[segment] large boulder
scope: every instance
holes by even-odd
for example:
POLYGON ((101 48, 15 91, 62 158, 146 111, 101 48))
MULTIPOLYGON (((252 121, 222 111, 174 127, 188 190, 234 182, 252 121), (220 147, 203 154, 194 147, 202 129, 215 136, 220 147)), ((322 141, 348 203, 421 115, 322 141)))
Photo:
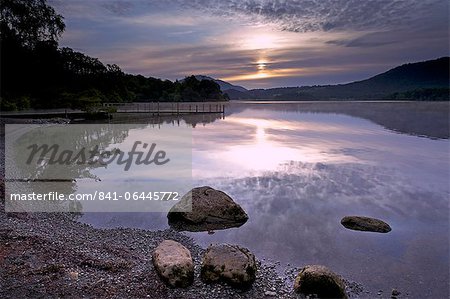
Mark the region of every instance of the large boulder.
POLYGON ((348 298, 345 289, 345 285, 340 277, 324 266, 316 265, 310 265, 304 267, 299 273, 296 278, 294 284, 294 289, 297 293, 301 293, 305 295, 316 295, 320 298, 348 298))
POLYGON ((238 227, 245 223, 248 219, 246 212, 225 193, 207 186, 194 188, 181 198, 179 202, 172 207, 168 214, 169 224, 172 227, 179 230, 196 231, 208 231, 233 227, 238 227))
POLYGON ((236 245, 219 244, 217 245, 210 245, 207 249, 204 255, 201 268, 201 277, 204 282, 209 283, 220 281, 225 282, 237 288, 249 288, 255 280, 257 268, 255 257, 249 250, 236 245))
POLYGON ((157 272, 163 280, 169 285, 173 287, 186 287, 192 284, 194 277, 194 266, 190 251, 181 244, 172 240, 165 240, 159 244, 152 254, 153 263, 157 272))
POLYGON ((384 233, 391 232, 391 227, 387 223, 383 221, 378 219, 360 216, 347 216, 341 219, 341 223, 344 227, 352 230, 365 231, 384 233))

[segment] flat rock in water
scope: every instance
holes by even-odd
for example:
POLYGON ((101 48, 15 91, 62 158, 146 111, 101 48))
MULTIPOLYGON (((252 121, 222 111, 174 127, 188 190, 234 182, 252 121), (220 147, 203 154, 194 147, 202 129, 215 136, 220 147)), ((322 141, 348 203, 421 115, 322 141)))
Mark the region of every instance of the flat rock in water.
POLYGON ((237 288, 245 288, 250 287, 256 278, 256 273, 257 269, 255 257, 248 249, 236 245, 221 244, 217 245, 210 245, 204 255, 201 268, 201 277, 204 282, 209 283, 220 281, 223 281, 237 288))
POLYGON ((165 240, 160 243, 154 251, 152 257, 155 268, 160 277, 168 284, 173 287, 186 287, 192 284, 194 277, 194 266, 190 251, 181 244, 172 240, 165 240))
POLYGON ((324 266, 318 265, 308 265, 303 268, 296 277, 294 284, 294 288, 295 292, 307 295, 315 295, 319 298, 348 298, 345 289, 345 285, 341 278, 330 270, 324 266))
POLYGON ((356 216, 347 216, 341 219, 341 224, 345 227, 352 230, 365 231, 384 233, 390 232, 391 228, 388 224, 381 220, 373 218, 368 217, 356 216))
POLYGON ((225 193, 207 186, 194 188, 180 199, 180 201, 172 207, 167 216, 169 220, 169 225, 177 230, 198 231, 209 231, 234 227, 238 227, 244 224, 248 219, 246 212, 225 193))

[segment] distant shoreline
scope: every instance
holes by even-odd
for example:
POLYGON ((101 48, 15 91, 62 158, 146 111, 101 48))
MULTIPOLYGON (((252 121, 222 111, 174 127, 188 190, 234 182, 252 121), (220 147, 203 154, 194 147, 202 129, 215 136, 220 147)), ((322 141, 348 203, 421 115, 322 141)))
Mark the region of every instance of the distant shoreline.
POLYGON ((230 101, 230 107, 251 106, 256 109, 272 105, 271 109, 277 109, 288 112, 295 111, 314 113, 336 113, 365 119, 373 122, 395 132, 434 139, 450 139, 450 121, 448 116, 450 112, 450 102, 446 101, 230 101))
POLYGON ((450 103, 449 101, 431 101, 409 100, 284 100, 262 99, 243 99, 241 100, 230 100, 230 103, 254 103, 258 104, 275 103, 273 104, 280 103, 402 103, 421 102, 436 103, 441 102, 446 103, 450 103))
MULTIPOLYGON (((394 131, 415 136, 426 137, 434 139, 450 139, 450 121, 448 116, 450 112, 450 102, 444 101, 393 101, 389 100, 377 101, 283 101, 266 101, 232 100, 228 102, 196 102, 186 103, 192 105, 196 104, 205 105, 207 111, 210 105, 225 105, 223 113, 212 112, 179 114, 175 113, 157 115, 150 113, 132 113, 133 121, 138 120, 146 122, 146 119, 160 119, 166 117, 176 119, 189 119, 189 123, 195 123, 197 118, 201 120, 208 115, 211 121, 232 115, 249 106, 256 109, 271 105, 276 109, 290 111, 295 110, 314 113, 337 113, 366 119, 394 131)), ((18 113, 1 113, 0 119, 21 119, 32 118, 36 121, 56 117, 48 112, 52 110, 34 110, 35 115, 28 115, 24 112, 18 113), (49 117, 44 117, 44 113, 49 117)), ((117 118, 118 121, 127 121, 126 117, 117 117, 121 115, 126 116, 127 113, 118 113, 113 119, 117 118)), ((61 108, 57 110, 61 113, 61 108)))

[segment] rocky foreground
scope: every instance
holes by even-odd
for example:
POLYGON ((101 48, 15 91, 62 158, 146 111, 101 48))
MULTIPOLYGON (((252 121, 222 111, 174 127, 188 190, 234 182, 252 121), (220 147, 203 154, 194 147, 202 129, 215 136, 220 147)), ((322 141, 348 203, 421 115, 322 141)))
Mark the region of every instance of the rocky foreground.
POLYGON ((262 266, 258 274, 259 280, 252 289, 244 292, 234 289, 223 284, 205 284, 199 279, 201 258, 204 250, 183 234, 171 230, 161 231, 149 231, 130 229, 101 230, 74 221, 63 215, 53 214, 6 214, 2 203, 0 217, 0 272, 1 298, 174 298, 261 298, 265 296, 265 292, 274 290, 279 296, 289 297, 280 277, 277 276, 272 267, 262 266), (189 249, 195 262, 195 278, 192 286, 185 289, 171 288, 162 281, 155 270, 152 260, 152 253, 156 246, 165 239, 175 240, 189 249))
MULTIPOLYGON (((3 200, 0 205, 0 291, 0 298, 305 298, 300 294, 296 294, 293 288, 295 279, 301 267, 290 267, 280 274, 276 270, 277 263, 262 262, 256 258, 256 270, 254 282, 247 288, 243 289, 227 284, 227 280, 206 284, 205 273, 201 274, 201 267, 205 250, 194 243, 192 239, 181 233, 170 229, 162 231, 149 231, 134 229, 96 229, 91 226, 77 222, 68 214, 46 213, 5 213, 3 200), (174 240, 188 249, 192 257, 194 268, 193 282, 187 288, 174 288, 161 279, 152 260, 156 247, 165 240, 174 240)), ((362 287, 358 284, 345 281, 348 295, 352 297, 367 296, 362 287)))
MULTIPOLYGON (((55 214, 34 214, 15 213, 5 214, 3 201, 0 207, 0 290, 0 298, 304 298, 293 291, 293 282, 300 269, 296 268, 287 269, 283 276, 276 273, 276 264, 257 262, 256 280, 249 289, 239 289, 222 282, 207 284, 201 280, 200 269, 202 258, 205 251, 184 234, 172 230, 156 231, 149 231, 133 229, 97 229, 70 219, 67 215, 55 214), (194 277, 193 284, 186 288, 173 288, 167 285, 158 274, 152 262, 152 252, 165 239, 175 240, 190 250, 194 264, 194 277)), ((363 291, 361 287, 353 283, 348 291, 356 297, 363 291)))

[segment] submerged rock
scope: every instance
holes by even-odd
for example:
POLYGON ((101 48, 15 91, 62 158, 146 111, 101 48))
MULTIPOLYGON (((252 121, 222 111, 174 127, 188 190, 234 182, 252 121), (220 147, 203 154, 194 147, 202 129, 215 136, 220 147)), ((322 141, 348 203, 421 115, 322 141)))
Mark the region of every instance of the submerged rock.
POLYGON ((316 295, 320 298, 348 298, 345 289, 345 285, 340 277, 324 266, 318 265, 308 265, 303 268, 299 273, 296 278, 294 284, 294 288, 295 292, 304 294, 305 295, 316 295))
POLYGON ((383 221, 378 219, 368 217, 356 216, 347 216, 341 219, 341 224, 345 227, 352 230, 367 231, 373 232, 386 233, 391 231, 391 227, 383 221))
POLYGON ((194 277, 194 266, 190 251, 180 243, 170 240, 165 240, 160 243, 154 251, 152 256, 154 265, 157 272, 166 283, 173 287, 186 287, 192 284, 194 277))
POLYGON ((194 188, 180 199, 180 201, 172 207, 168 214, 169 225, 177 230, 198 231, 211 231, 215 230, 241 226, 248 220, 248 216, 242 208, 236 203, 225 193, 207 186, 194 188))
POLYGON ((257 268, 255 257, 248 249, 236 245, 220 244, 218 245, 210 245, 204 255, 201 268, 201 277, 204 282, 209 283, 220 281, 223 281, 237 288, 245 288, 250 287, 255 280, 257 268))
POLYGON ((393 289, 391 293, 391 298, 393 298, 393 299, 400 295, 402 293, 400 292, 396 289, 393 289))

